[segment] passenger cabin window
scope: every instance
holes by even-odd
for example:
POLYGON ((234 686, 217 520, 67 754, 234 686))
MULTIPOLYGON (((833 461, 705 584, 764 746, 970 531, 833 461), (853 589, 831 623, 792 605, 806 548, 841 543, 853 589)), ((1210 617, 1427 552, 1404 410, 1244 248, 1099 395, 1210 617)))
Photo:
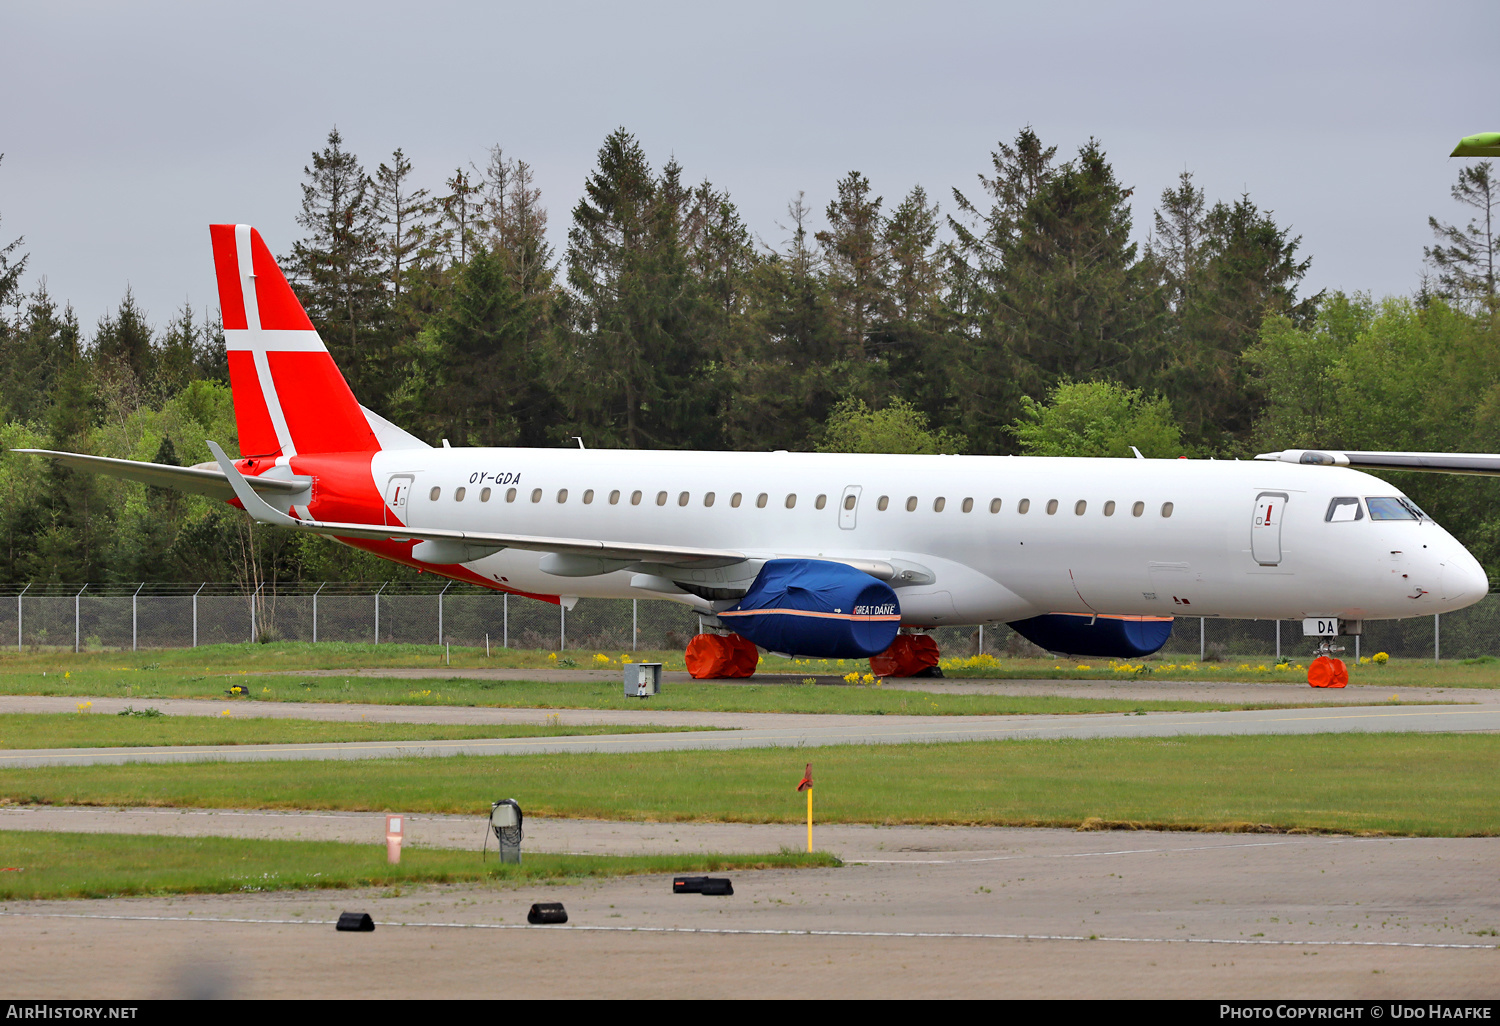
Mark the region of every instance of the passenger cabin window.
POLYGON ((663 506, 667 503, 668 493, 665 491, 660 491, 656 498, 656 505, 663 506))
POLYGON ((1046 508, 1047 515, 1054 515, 1057 511, 1059 504, 1057 499, 1053 499, 1048 501, 1046 508))
POLYGON ((483 503, 490 501, 492 494, 492 489, 489 487, 485 487, 481 489, 480 500, 483 503))
POLYGON ((706 507, 713 507, 715 500, 715 493, 711 491, 705 493, 703 500, 703 505, 706 507))
POLYGON ((1030 505, 1029 499, 1023 498, 1017 503, 1017 513, 1023 515, 1028 513, 1030 505))
POLYGON ((1161 508, 1161 516, 1164 518, 1168 518, 1172 516, 1174 508, 1174 502, 1164 502, 1161 508))
POLYGON ((918 502, 917 497, 912 496, 907 499, 905 506, 906 510, 909 512, 915 511, 918 502))
POLYGON ((737 508, 741 505, 742 497, 742 493, 737 492, 732 495, 730 503, 732 508, 737 508))
POLYGON ((1105 502, 1103 509, 1104 516, 1109 517, 1114 515, 1116 508, 1116 504, 1114 500, 1110 500, 1105 502))
POLYGON ((1385 521, 1418 520, 1420 516, 1414 504, 1397 497, 1365 497, 1371 521, 1385 521))
POLYGON ((933 507, 934 512, 942 512, 945 508, 946 502, 945 497, 939 497, 934 500, 933 507))
POLYGON ((457 487, 454 493, 454 501, 459 502, 463 501, 466 495, 466 487, 457 487))
POLYGON ((690 494, 686 490, 680 493, 678 500, 678 506, 686 506, 690 499, 690 494))
POLYGON ((1075 503, 1075 515, 1081 516, 1085 514, 1087 506, 1086 500, 1080 500, 1075 503))
POLYGON ((430 491, 430 501, 436 501, 440 498, 441 491, 440 487, 435 486, 430 491))
POLYGON ((827 499, 826 494, 821 494, 816 497, 815 504, 816 509, 821 510, 825 508, 827 499))
POLYGON ((756 508, 765 508, 768 501, 768 493, 759 493, 756 500, 756 508))
POLYGON ((974 501, 972 497, 966 497, 963 501, 961 509, 965 513, 970 513, 973 509, 974 501))
POLYGON ((592 503, 594 496, 594 489, 586 489, 582 497, 582 502, 587 505, 592 503))
POLYGON ((518 493, 516 488, 509 488, 506 493, 506 502, 511 503, 515 502, 518 493))
POLYGON ((1132 515, 1135 517, 1141 517, 1144 512, 1145 504, 1141 501, 1136 501, 1132 507, 1132 515))
POLYGON ((642 502, 643 493, 639 489, 632 492, 630 500, 631 505, 638 505, 642 502))
POLYGON ((542 496, 542 489, 538 488, 533 490, 531 497, 531 503, 540 503, 542 496))
POLYGON ((1325 517, 1325 522, 1350 522, 1363 519, 1363 511, 1358 497, 1335 497, 1330 502, 1325 517))
POLYGON ((611 490, 609 497, 609 504, 613 505, 619 502, 621 495, 620 490, 611 490))
POLYGON ((557 498, 556 500, 559 504, 567 502, 569 491, 566 489, 560 489, 557 494, 557 498))
POLYGON ((878 498, 877 505, 878 510, 883 511, 887 510, 889 505, 889 498, 890 497, 883 495, 878 498))
POLYGON ((853 510, 856 505, 856 496, 851 493, 844 498, 843 507, 846 510, 853 510))
POLYGON ((794 494, 787 494, 785 501, 785 508, 790 509, 795 507, 797 500, 797 496, 794 494))
POLYGON ((996 514, 1002 509, 1002 500, 999 498, 992 498, 989 506, 989 510, 992 514, 996 514))

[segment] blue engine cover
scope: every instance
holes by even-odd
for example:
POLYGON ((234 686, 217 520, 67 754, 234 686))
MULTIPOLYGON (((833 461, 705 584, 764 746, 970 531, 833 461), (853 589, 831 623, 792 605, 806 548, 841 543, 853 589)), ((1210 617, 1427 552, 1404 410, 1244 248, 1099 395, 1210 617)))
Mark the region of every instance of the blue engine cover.
POLYGON ((746 596, 734 607, 718 614, 724 624, 754 643, 774 652, 825 658, 864 658, 887 650, 899 632, 900 607, 893 589, 870 575, 838 563, 809 560, 776 559, 766 562, 746 596))
POLYGON ((1141 657, 1158 651, 1168 640, 1173 624, 1172 618, 1152 618, 1075 614, 1047 614, 1009 623, 1012 629, 1037 645, 1052 652, 1074 655, 1104 657, 1141 657))

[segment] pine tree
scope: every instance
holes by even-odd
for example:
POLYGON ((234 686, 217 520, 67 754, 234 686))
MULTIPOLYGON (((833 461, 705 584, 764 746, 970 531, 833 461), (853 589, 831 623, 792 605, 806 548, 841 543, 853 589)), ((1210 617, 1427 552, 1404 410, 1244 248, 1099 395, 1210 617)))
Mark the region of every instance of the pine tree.
POLYGON ((1016 234, 1002 249, 1002 264, 995 278, 998 287, 996 323, 1001 342, 1012 355, 1025 392, 1034 396, 1062 381, 1111 377, 1130 387, 1149 382, 1158 370, 1160 355, 1155 345, 1160 326, 1156 292, 1135 261, 1136 247, 1131 241, 1130 189, 1119 185, 1100 145, 1091 139, 1028 203, 1017 223, 1016 234))
MULTIPOLYGON (((0 311, 14 304, 19 305, 21 298, 20 282, 30 255, 18 252, 25 239, 18 237, 10 242, 0 246, 0 311)), ((2 312, 0 314, 0 339, 4 338, 6 330, 6 322, 2 312)), ((0 163, 3 163, 4 154, 0 152, 0 163)))
POLYGON ((881 196, 871 197, 869 180, 857 171, 852 171, 837 183, 838 197, 829 203, 825 213, 830 228, 815 235, 824 248, 830 295, 839 314, 845 356, 852 360, 868 356, 872 350, 870 333, 874 326, 888 316, 889 253, 882 233, 881 196))
POLYGON ((460 167, 444 184, 450 191, 436 200, 440 216, 437 238, 439 246, 445 253, 449 267, 466 265, 476 243, 482 222, 482 202, 483 184, 460 167))
POLYGON ((431 205, 430 190, 413 187, 410 180, 414 166, 400 147, 393 152, 390 165, 382 163, 375 174, 372 196, 377 219, 384 229, 381 250, 384 282, 394 305, 400 305, 407 278, 427 237, 431 205))
POLYGON ((1493 175, 1493 162, 1484 161, 1462 168, 1451 193, 1454 200, 1479 212, 1463 228, 1429 217, 1429 226, 1437 240, 1437 245, 1424 248, 1424 257, 1437 275, 1438 293, 1464 306, 1485 305, 1494 310, 1496 302, 1497 217, 1500 213, 1500 180, 1493 175))
POLYGON ((325 149, 313 154, 311 167, 304 167, 303 200, 296 222, 308 235, 294 244, 291 257, 282 262, 302 303, 357 396, 361 394, 368 364, 380 365, 387 354, 370 350, 379 342, 386 308, 381 266, 382 238, 372 182, 354 154, 346 151, 336 126, 328 135, 325 149))
POLYGON ((45 418, 52 394, 64 370, 80 358, 80 329, 71 307, 59 312, 43 281, 27 300, 24 312, 0 352, 3 356, 3 386, 4 410, 6 418, 27 422, 38 422, 45 418))
POLYGON ((143 386, 149 383, 154 375, 155 354, 153 350, 153 333, 142 310, 138 307, 131 290, 128 288, 115 315, 102 318, 97 328, 93 344, 93 355, 103 371, 127 374, 136 383, 143 386))
POLYGON ((637 140, 622 128, 607 136, 583 197, 574 208, 567 255, 569 282, 575 294, 577 381, 578 419, 605 440, 633 447, 713 447, 720 441, 713 414, 717 404, 708 379, 705 355, 693 334, 697 296, 683 238, 684 210, 692 195, 682 185, 680 168, 672 161, 655 177, 637 140))

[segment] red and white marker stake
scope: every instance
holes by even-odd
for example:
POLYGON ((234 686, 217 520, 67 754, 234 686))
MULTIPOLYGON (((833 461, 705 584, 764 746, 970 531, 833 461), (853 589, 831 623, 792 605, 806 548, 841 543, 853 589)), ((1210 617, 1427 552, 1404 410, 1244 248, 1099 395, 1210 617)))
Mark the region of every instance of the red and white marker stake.
POLYGON ((388 863, 393 864, 398 864, 400 860, 400 852, 402 841, 403 819, 402 815, 387 815, 386 820, 386 834, 388 863))

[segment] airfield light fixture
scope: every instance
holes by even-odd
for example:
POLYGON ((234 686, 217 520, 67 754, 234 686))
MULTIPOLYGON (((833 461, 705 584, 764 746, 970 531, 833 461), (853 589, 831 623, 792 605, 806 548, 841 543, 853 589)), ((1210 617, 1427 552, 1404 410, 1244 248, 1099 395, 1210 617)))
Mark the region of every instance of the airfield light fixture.
POLYGON ((490 818, 490 828, 497 839, 500 862, 518 864, 522 861, 520 849, 523 836, 523 814, 520 806, 515 800, 507 798, 493 803, 490 818))

